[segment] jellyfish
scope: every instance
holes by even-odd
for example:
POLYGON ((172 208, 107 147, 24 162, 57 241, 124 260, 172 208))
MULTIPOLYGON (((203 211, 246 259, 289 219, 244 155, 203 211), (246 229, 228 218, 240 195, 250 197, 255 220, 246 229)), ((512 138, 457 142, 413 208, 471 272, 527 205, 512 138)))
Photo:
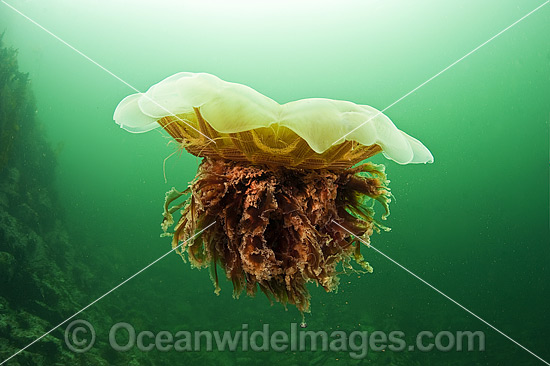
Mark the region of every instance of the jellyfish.
POLYGON ((328 291, 336 291, 341 273, 372 272, 372 268, 362 255, 362 243, 369 243, 373 231, 388 230, 380 221, 389 215, 390 191, 384 167, 365 160, 379 153, 400 164, 433 162, 432 154, 421 142, 396 128, 390 119, 375 108, 346 101, 317 98, 303 99, 282 105, 245 85, 224 81, 212 74, 181 72, 167 78, 142 93, 133 94, 121 100, 114 113, 114 121, 129 132, 140 133, 162 127, 175 141, 179 147, 202 159, 195 178, 184 190, 171 189, 166 193, 162 224, 163 235, 172 236, 172 248, 196 268, 209 268, 216 294, 220 292, 219 278, 224 276, 232 282, 234 298, 244 292, 253 297, 260 289, 272 302, 295 305, 302 314, 310 311, 310 296, 307 285, 313 282, 328 291))

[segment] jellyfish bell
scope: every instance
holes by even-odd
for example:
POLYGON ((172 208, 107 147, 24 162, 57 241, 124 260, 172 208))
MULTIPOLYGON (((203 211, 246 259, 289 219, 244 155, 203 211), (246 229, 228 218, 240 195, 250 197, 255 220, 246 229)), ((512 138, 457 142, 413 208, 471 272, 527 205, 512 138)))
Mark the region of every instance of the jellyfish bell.
POLYGON ((399 130, 386 115, 372 107, 344 101, 319 98, 303 99, 281 105, 251 88, 241 84, 226 82, 210 74, 182 72, 169 77, 150 88, 147 92, 130 95, 121 101, 114 114, 114 121, 129 132, 145 132, 161 126, 191 153, 200 156, 237 161, 245 161, 255 164, 274 164, 306 169, 329 168, 347 168, 379 152, 400 164, 433 162, 433 156, 419 141, 399 130), (333 145, 341 136, 346 136, 341 144, 333 145))
POLYGON ((187 256, 194 266, 210 268, 217 292, 219 288, 218 265, 233 284, 235 297, 244 290, 253 296, 259 287, 270 299, 286 304, 295 304, 301 312, 309 312, 310 298, 306 283, 315 282, 330 291, 338 287, 339 264, 346 270, 373 271, 360 252, 362 240, 368 242, 373 231, 386 228, 375 219, 375 202, 381 203, 387 217, 390 194, 383 166, 360 162, 380 152, 389 159, 401 164, 434 162, 431 153, 421 142, 399 130, 387 116, 374 108, 345 101, 317 98, 299 100, 281 105, 247 86, 224 81, 210 74, 182 72, 169 77, 150 88, 147 92, 130 95, 120 102, 114 114, 114 121, 127 131, 138 133, 161 127, 190 153, 203 158, 195 179, 183 193, 173 189, 166 194, 162 227, 166 233, 173 236, 172 245, 183 257, 187 256), (181 214, 173 232, 168 232, 175 222, 173 216, 178 210, 181 214), (198 238, 193 235, 207 227, 198 238), (359 269, 351 263, 352 258, 359 264, 359 269), (177 203, 186 193, 187 198, 177 203))

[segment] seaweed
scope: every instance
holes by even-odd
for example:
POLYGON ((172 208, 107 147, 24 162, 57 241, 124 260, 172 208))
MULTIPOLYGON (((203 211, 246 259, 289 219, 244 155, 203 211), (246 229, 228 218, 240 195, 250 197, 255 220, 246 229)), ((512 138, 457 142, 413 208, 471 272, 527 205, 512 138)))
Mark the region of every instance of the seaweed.
POLYGON ((23 73, 18 70, 17 54, 17 50, 13 48, 4 47, 3 42, 4 32, 0 37, 0 171, 6 167, 11 156, 15 141, 19 138, 24 121, 25 115, 32 100, 29 98, 28 91, 29 78, 27 73, 23 73))
MULTIPOLYGON (((3 45, 3 33, 0 37, 0 363, 41 336, 68 316, 81 309, 82 304, 89 302, 89 293, 95 284, 93 278, 98 276, 89 267, 89 258, 83 259, 78 246, 69 234, 62 208, 57 199, 55 180, 56 159, 37 117, 36 106, 29 75, 18 70, 17 50, 3 45)), ((10 364, 21 365, 84 364, 104 365, 111 364, 96 349, 81 355, 73 353, 64 346, 62 329, 58 329, 18 355, 10 364)), ((102 312, 91 320, 96 324, 103 325, 110 320, 109 314, 102 312)))

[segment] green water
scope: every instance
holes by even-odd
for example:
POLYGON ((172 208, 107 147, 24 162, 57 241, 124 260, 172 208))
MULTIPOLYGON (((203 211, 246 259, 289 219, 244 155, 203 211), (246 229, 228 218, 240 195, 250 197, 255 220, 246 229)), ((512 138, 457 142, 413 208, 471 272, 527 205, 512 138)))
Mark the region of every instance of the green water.
MULTIPOLYGON (((175 150, 168 136, 157 131, 133 135, 117 127, 111 117, 118 101, 135 91, 105 70, 109 71, 141 91, 168 76, 180 71, 209 72, 225 80, 246 84, 281 103, 308 97, 341 98, 382 110, 543 3, 539 1, 317 1, 192 1, 152 3, 30 0, 7 2, 104 68, 98 66, 4 4, 0 4, 0 30, 5 30, 4 42, 19 49, 19 69, 28 72, 44 134, 57 155, 56 186, 77 260, 85 264, 93 287, 85 289, 86 299, 74 305, 76 312, 170 250, 170 239, 159 237, 164 193, 174 186, 182 190, 194 178, 200 159, 186 153, 168 158, 164 175, 162 162, 175 150)), ((372 161, 385 164, 395 198, 387 224, 392 231, 372 236, 373 246, 549 363, 550 299, 549 159, 550 70, 550 3, 526 18, 384 112, 402 129, 423 142, 434 153, 434 164, 401 166, 377 155, 372 161)), ((216 297, 207 270, 195 270, 173 252, 77 316, 81 319, 105 318, 96 328, 98 344, 92 349, 110 364, 128 364, 128 359, 148 365, 188 364, 291 365, 308 363, 319 365, 376 364, 390 365, 543 365, 544 363, 376 251, 362 251, 374 270, 373 275, 342 275, 338 293, 327 293, 312 285, 312 313, 305 316, 309 331, 402 330, 409 345, 420 331, 482 331, 485 335, 485 351, 370 351, 365 359, 353 361, 348 352, 276 351, 142 351, 134 349, 122 355, 110 349, 107 332, 114 323, 128 322, 138 331, 242 330, 245 323, 252 333, 268 323, 272 330, 286 330, 303 319, 297 309, 270 303, 265 297, 232 299, 230 282, 222 281, 222 293, 216 297)), ((30 352, 49 352, 38 344, 29 347, 30 352)), ((75 363, 84 362, 81 354, 75 354, 75 363)), ((6 364, 17 365, 17 356, 6 364)))

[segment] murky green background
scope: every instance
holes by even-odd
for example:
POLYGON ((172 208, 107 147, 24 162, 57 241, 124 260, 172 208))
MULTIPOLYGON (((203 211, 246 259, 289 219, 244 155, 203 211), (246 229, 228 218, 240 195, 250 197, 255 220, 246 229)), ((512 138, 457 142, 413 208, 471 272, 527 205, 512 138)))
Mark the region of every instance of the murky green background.
MULTIPOLYGON (((5 5, 0 3, 0 30, 5 30, 4 42, 19 49, 19 69, 29 73, 44 134, 57 154, 56 183, 74 247, 88 267, 95 287, 87 292, 88 304, 169 250, 171 240, 159 237, 164 193, 173 186, 183 189, 194 176, 200 159, 186 153, 167 159, 165 184, 162 162, 175 150, 168 137, 157 131, 133 135, 121 129, 111 119, 118 101, 134 91, 109 72, 142 91, 164 78, 179 71, 209 72, 225 80, 246 84, 282 103, 306 97, 321 97, 349 100, 383 109, 544 2, 540 1, 296 1, 204 1, 112 2, 11 0, 7 2, 68 43, 64 44, 5 5), (70 45, 95 61, 100 67, 73 50, 70 45)), ((434 154, 435 164, 400 166, 379 156, 372 160, 385 164, 395 199, 388 224, 393 231, 372 236, 372 245, 545 360, 550 360, 548 345, 550 292, 549 199, 550 7, 548 4, 386 111, 399 128, 420 139, 434 154)), ((486 333, 485 352, 371 352, 360 364, 427 365, 537 365, 543 363, 375 251, 363 251, 374 269, 373 275, 343 275, 338 294, 312 287, 312 313, 306 317, 309 330, 403 330, 410 344, 421 330, 480 330, 486 333)), ((128 364, 106 344, 110 325, 124 320, 138 330, 239 330, 245 322, 252 331, 267 323, 274 329, 287 329, 302 318, 296 309, 270 304, 266 297, 232 299, 230 283, 223 282, 221 296, 215 296, 207 271, 194 270, 172 253, 78 316, 87 320, 108 312, 110 320, 96 331, 104 349, 95 350, 112 364, 128 364)), ((345 352, 148 352, 133 351, 129 355, 143 364, 304 364, 327 365, 358 364, 345 352)))

